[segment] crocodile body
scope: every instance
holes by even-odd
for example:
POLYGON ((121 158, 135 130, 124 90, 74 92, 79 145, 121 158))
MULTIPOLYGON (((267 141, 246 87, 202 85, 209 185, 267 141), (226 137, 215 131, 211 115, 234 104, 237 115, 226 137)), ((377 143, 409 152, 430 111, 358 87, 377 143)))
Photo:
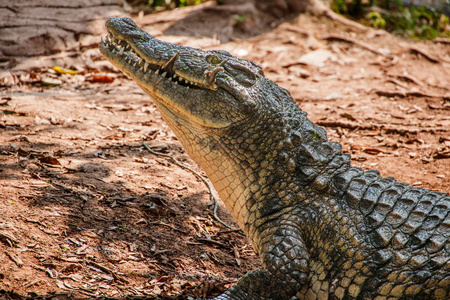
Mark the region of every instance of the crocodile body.
POLYGON ((350 155, 342 153, 340 143, 328 141, 325 130, 311 122, 286 90, 265 78, 262 69, 253 62, 237 58, 224 51, 204 51, 160 41, 143 31, 129 18, 111 18, 105 23, 110 35, 100 45, 101 52, 117 67, 132 78, 154 101, 165 119, 189 154, 205 171, 227 207, 252 244, 262 261, 262 268, 247 274, 216 300, 239 299, 290 299, 295 296, 302 299, 450 299, 450 199, 449 195, 407 185, 389 177, 383 178, 377 170, 364 171, 350 165, 350 155))

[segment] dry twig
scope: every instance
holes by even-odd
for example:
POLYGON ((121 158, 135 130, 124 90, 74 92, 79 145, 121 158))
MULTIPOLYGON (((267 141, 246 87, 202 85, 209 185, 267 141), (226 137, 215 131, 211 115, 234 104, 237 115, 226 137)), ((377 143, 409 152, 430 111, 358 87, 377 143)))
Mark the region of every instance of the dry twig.
POLYGON ((171 225, 163 222, 161 221, 157 221, 153 222, 150 222, 150 224, 152 224, 164 226, 168 227, 175 231, 178 231, 182 233, 187 234, 186 232, 171 225))
POLYGON ((227 245, 224 244, 220 242, 213 240, 209 238, 202 238, 198 239, 199 241, 213 244, 220 246, 224 248, 228 248, 227 245))
POLYGON ((24 264, 23 260, 16 254, 14 253, 6 252, 5 250, 5 253, 17 266, 22 267, 24 264))
POLYGON ((398 91, 394 91, 376 90, 375 92, 377 95, 391 97, 396 97, 394 96, 403 97, 413 96, 418 97, 441 98, 445 100, 449 100, 450 99, 450 95, 442 95, 430 94, 425 92, 417 91, 402 91, 404 92, 398 91))
POLYGON ((364 49, 379 55, 386 57, 390 57, 392 55, 387 55, 387 54, 380 51, 365 43, 359 41, 355 39, 338 35, 331 34, 331 35, 322 36, 321 39, 332 40, 344 41, 345 42, 352 43, 364 49))
POLYGON ((8 233, 0 232, 0 241, 1 241, 7 245, 11 247, 12 247, 19 242, 17 240, 15 237, 8 233))
POLYGON ((405 84, 393 78, 389 78, 388 81, 393 83, 405 89, 408 89, 409 88, 408 85, 405 84))

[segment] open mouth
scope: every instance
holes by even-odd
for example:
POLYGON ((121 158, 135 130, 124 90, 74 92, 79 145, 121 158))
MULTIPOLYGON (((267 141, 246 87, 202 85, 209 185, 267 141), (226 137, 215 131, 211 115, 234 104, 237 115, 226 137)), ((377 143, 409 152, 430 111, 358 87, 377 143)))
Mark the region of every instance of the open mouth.
POLYGON ((119 61, 123 66, 127 66, 128 69, 134 68, 134 72, 140 72, 144 75, 149 73, 160 76, 176 85, 191 89, 201 89, 200 84, 189 80, 178 75, 175 72, 174 66, 179 57, 180 53, 178 52, 174 55, 164 64, 160 65, 149 62, 138 54, 132 47, 132 46, 125 41, 116 39, 110 32, 104 41, 102 37, 101 45, 109 57, 114 58, 115 61, 119 61))

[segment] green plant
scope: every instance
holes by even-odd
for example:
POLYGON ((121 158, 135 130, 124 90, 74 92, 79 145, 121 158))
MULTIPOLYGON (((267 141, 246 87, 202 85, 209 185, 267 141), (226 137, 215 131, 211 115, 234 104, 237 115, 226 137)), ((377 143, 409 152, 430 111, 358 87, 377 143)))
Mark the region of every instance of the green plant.
POLYGON ((433 39, 440 36, 450 36, 450 32, 446 29, 449 22, 449 17, 445 15, 441 12, 436 10, 423 7, 407 7, 397 12, 388 18, 388 22, 390 23, 391 31, 397 34, 419 39, 433 39))
MULTIPOLYGON (((449 18, 440 10, 424 7, 405 6, 401 0, 333 0, 331 6, 334 11, 362 21, 364 23, 377 28, 383 28, 395 34, 417 39, 433 39, 437 37, 450 37, 449 18)), ((450 3, 450 0, 446 1, 450 3)))
POLYGON ((383 17, 379 12, 370 12, 369 15, 370 21, 372 26, 378 28, 384 28, 386 25, 386 21, 383 17))
POLYGON ((150 11, 157 9, 171 9, 179 7, 183 7, 188 6, 200 4, 209 0, 127 0, 128 3, 132 6, 138 6, 145 7, 150 9, 150 11))

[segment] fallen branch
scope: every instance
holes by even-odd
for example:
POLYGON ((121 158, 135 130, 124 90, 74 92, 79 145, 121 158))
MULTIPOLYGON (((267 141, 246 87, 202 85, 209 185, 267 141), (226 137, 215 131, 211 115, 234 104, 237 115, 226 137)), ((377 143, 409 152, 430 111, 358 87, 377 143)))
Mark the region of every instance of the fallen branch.
POLYGON ((86 263, 106 273, 111 275, 116 281, 126 283, 124 284, 128 284, 129 282, 123 278, 122 278, 114 271, 105 266, 102 265, 94 261, 87 261, 86 263))
POLYGON ((321 39, 330 40, 344 41, 345 42, 352 43, 364 49, 379 55, 386 57, 391 57, 391 55, 389 55, 380 51, 365 43, 359 41, 355 39, 338 35, 331 34, 331 35, 322 36, 321 39))
POLYGON ((450 39, 448 38, 436 38, 432 40, 433 42, 442 43, 450 44, 450 39))
POLYGON ((336 21, 350 27, 353 27, 361 31, 365 32, 372 29, 354 21, 348 19, 336 13, 329 8, 326 8, 322 13, 324 16, 334 21, 336 21))
MULTIPOLYGON (((202 180, 207 187, 209 191, 210 196, 213 201, 214 205, 213 214, 214 218, 221 224, 226 227, 234 230, 234 228, 224 222, 217 216, 218 202, 217 198, 214 196, 213 189, 211 185, 207 180, 207 179, 200 174, 189 167, 183 164, 178 162, 175 158, 170 155, 157 152, 151 149, 145 142, 146 141, 142 141, 142 145, 151 153, 155 155, 169 158, 174 163, 180 167, 192 173, 202 180)), ((244 235, 243 231, 239 231, 238 230, 239 234, 244 235)))
POLYGON ((410 96, 419 97, 440 98, 445 100, 449 100, 450 99, 450 95, 443 95, 429 94, 424 92, 418 91, 394 91, 376 90, 375 93, 380 96, 393 97, 402 97, 402 98, 410 96))
POLYGON ((320 121, 316 121, 316 124, 321 126, 328 127, 338 127, 350 129, 369 130, 375 130, 380 129, 380 126, 375 125, 373 124, 367 125, 363 125, 359 123, 353 122, 336 121, 332 121, 318 120, 320 121))
POLYGON ((425 84, 415 77, 411 75, 407 74, 396 74, 390 73, 386 75, 390 76, 388 77, 393 77, 403 79, 414 83, 420 86, 424 86, 425 84))
MULTIPOLYGON (((387 76, 392 77, 403 79, 414 83, 422 87, 427 86, 433 87, 436 88, 448 90, 450 91, 450 87, 446 86, 447 85, 434 84, 426 82, 426 84, 415 77, 409 74, 396 74, 388 73, 387 76)), ((400 86, 404 87, 391 79, 390 78, 391 81, 400 86)))
POLYGON ((304 29, 288 24, 283 24, 279 26, 279 29, 281 29, 293 32, 298 33, 306 37, 309 37, 312 33, 304 29))
POLYGON ((393 83, 405 89, 406 89, 410 88, 405 84, 393 78, 389 78, 388 81, 393 83))
POLYGON ((430 61, 434 63, 438 63, 443 62, 450 63, 450 60, 444 59, 445 58, 440 58, 436 56, 434 56, 425 51, 417 47, 410 47, 410 50, 411 52, 420 54, 430 61))
POLYGON ((345 128, 353 130, 371 130, 369 131, 378 130, 383 130, 387 133, 391 133, 403 135, 408 134, 416 134, 420 132, 424 132, 435 133, 439 131, 443 131, 446 132, 447 130, 443 128, 435 127, 427 127, 413 128, 394 126, 387 126, 383 124, 373 124, 365 125, 358 123, 354 122, 334 121, 328 121, 320 120, 315 123, 320 126, 329 127, 336 127, 345 128))

